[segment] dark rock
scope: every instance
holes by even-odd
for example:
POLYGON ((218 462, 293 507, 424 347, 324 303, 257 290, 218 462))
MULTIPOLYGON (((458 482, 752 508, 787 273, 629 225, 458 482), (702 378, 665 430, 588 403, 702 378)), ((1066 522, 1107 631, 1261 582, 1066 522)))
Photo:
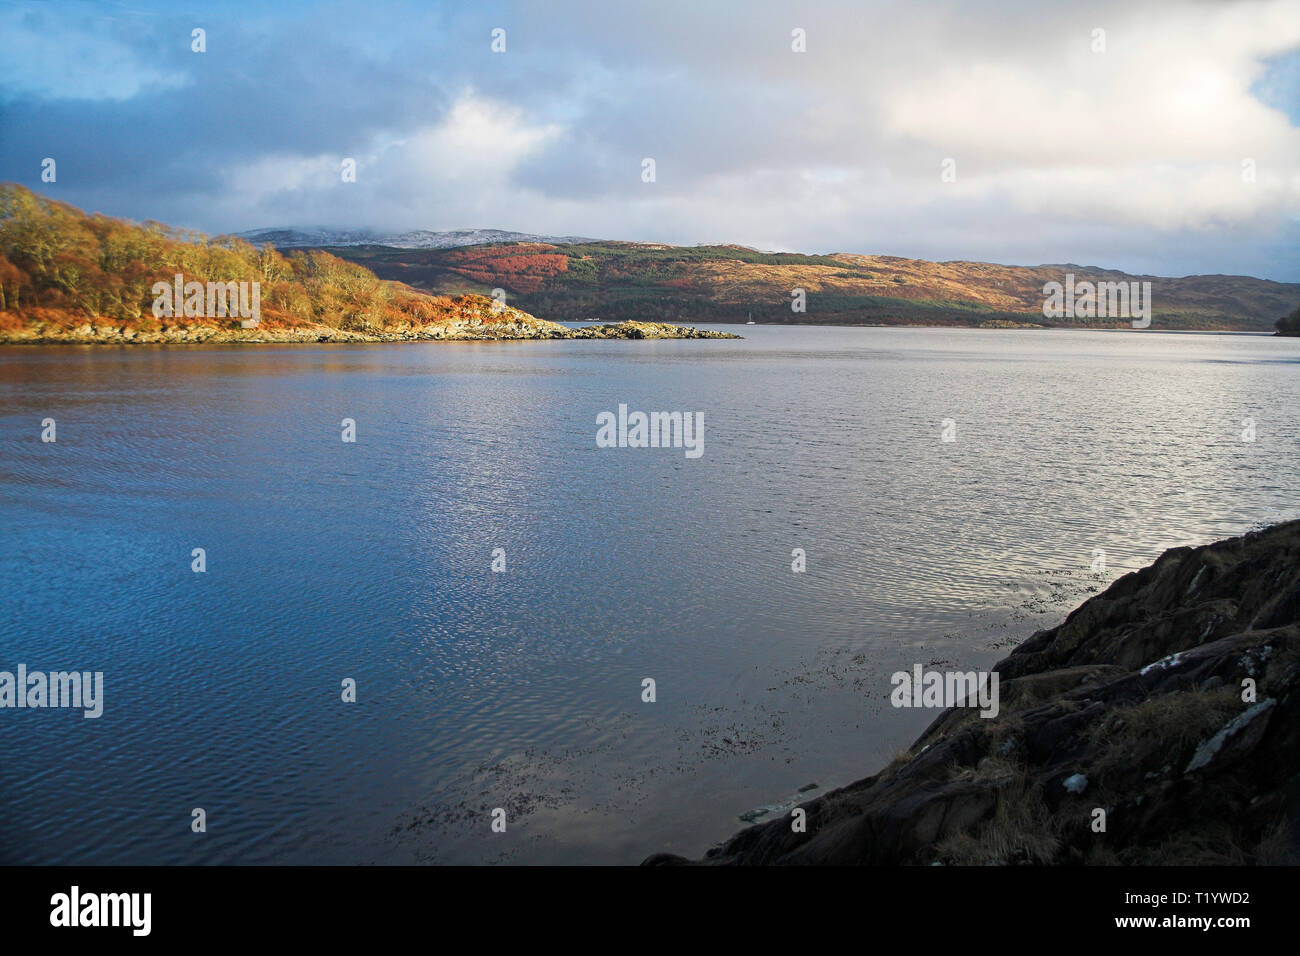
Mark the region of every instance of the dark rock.
MULTIPOLYGON (((1300 863, 1300 520, 1202 547, 1170 549, 1151 566, 1125 576, 1072 612, 1060 626, 1035 634, 999 664, 1001 708, 997 718, 982 719, 966 708, 941 713, 903 757, 877 774, 806 802, 807 833, 795 833, 784 817, 750 827, 707 853, 706 864, 821 864, 1050 863, 1200 864, 1300 863), (1097 809, 1105 810, 1105 831, 1094 830, 1097 809)), ((685 863, 684 858, 658 854, 646 863, 685 863)))

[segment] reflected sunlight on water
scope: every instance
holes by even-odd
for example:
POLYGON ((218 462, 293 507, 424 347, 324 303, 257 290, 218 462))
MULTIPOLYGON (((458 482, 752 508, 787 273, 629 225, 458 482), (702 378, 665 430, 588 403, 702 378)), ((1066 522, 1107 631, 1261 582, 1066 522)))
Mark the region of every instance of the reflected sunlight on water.
POLYGON ((1296 396, 1300 341, 1246 336, 752 326, 743 341, 606 341, 232 348, 0 348, 0 590, 4 594, 0 667, 102 669, 107 693, 102 720, 67 712, 10 712, 0 724, 0 862, 169 863, 187 862, 634 861, 657 849, 696 853, 736 829, 736 815, 815 780, 826 788, 871 773, 928 721, 886 706, 891 671, 920 661, 984 667, 1115 577, 1175 545, 1202 543, 1300 513, 1296 396), (705 455, 695 461, 672 449, 596 449, 595 415, 620 405, 704 413, 705 455), (500 841, 483 841, 487 808, 507 806, 513 827, 500 841), (208 810, 209 832, 201 843, 186 839, 192 806, 208 810), (338 702, 343 677, 357 679, 358 704, 338 702), (57 444, 39 442, 39 421, 57 419, 57 444), (644 676, 657 679, 658 703, 639 702, 644 676), (791 549, 807 550, 807 574, 790 573, 791 549), (207 549, 207 573, 189 571, 193 547, 207 549), (488 572, 495 547, 509 555, 506 575, 488 572), (342 418, 357 420, 357 443, 339 441, 342 418), (940 442, 941 420, 953 419, 957 441, 940 442), (1106 551, 1106 574, 1089 569, 1096 548, 1106 551), (1256 420, 1256 441, 1240 440, 1245 418, 1256 420))

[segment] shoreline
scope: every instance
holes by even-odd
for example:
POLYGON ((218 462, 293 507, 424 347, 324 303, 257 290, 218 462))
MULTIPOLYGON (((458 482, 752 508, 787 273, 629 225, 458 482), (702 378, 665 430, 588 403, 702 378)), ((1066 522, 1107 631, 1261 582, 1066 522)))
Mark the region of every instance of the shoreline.
MULTIPOLYGON (((107 346, 276 345, 317 344, 387 344, 441 342, 500 342, 599 339, 680 339, 743 340, 745 336, 704 327, 630 320, 618 323, 578 324, 533 320, 540 325, 556 328, 513 328, 501 332, 489 326, 467 325, 460 327, 431 326, 422 329, 387 332, 361 332, 324 326, 247 329, 203 325, 171 327, 161 331, 81 326, 74 329, 0 331, 0 346, 102 345, 107 346)), ((984 326, 925 324, 763 322, 753 327, 836 329, 921 329, 957 332, 1094 332, 1098 333, 1239 336, 1266 338, 1297 338, 1294 334, 1260 331, 1201 329, 1144 329, 1048 326, 984 326)), ((745 323, 709 323, 724 327, 745 326, 745 323)))
MULTIPOLYGON (((756 326, 791 328, 831 328, 930 329, 954 331, 1045 332, 1080 332, 1181 334, 1192 335, 1237 335, 1276 338, 1296 337, 1287 334, 1260 330, 1155 328, 1136 329, 1123 327, 1024 325, 1006 326, 927 323, 825 323, 803 322, 755 322, 756 326)), ((746 325, 744 323, 720 323, 711 323, 722 326, 746 325)))
POLYGON ((1001 712, 985 720, 973 706, 944 709, 905 752, 876 773, 787 809, 783 816, 743 829, 696 860, 662 852, 649 856, 641 865, 1267 865, 1300 863, 1300 523, 1299 518, 1203 546, 1174 548, 1081 604, 1054 628, 1036 632, 991 669, 1000 679, 1001 712))
POLYGON ((121 346, 176 345, 357 344, 383 344, 458 341, 528 341, 617 339, 628 340, 655 339, 743 339, 731 333, 661 323, 623 322, 573 328, 529 317, 521 315, 498 321, 464 321, 389 332, 360 332, 323 326, 244 329, 202 325, 174 326, 157 331, 83 324, 72 329, 8 332, 0 331, 0 345, 98 345, 121 346))

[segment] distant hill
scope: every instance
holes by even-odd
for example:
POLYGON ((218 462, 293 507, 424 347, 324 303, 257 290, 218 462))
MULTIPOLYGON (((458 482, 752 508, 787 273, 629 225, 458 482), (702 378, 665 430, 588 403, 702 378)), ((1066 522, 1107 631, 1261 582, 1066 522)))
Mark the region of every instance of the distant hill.
POLYGON ((736 245, 678 246, 569 238, 501 241, 522 234, 483 230, 389 236, 370 232, 275 230, 212 238, 150 222, 142 225, 85 213, 14 184, 0 184, 0 341, 102 340, 105 334, 134 341, 193 340, 194 317, 153 317, 154 285, 183 272, 186 283, 259 283, 261 319, 255 332, 223 314, 205 326, 224 336, 345 339, 395 336, 446 337, 455 329, 499 325, 504 317, 485 296, 504 288, 517 333, 534 320, 693 324, 742 322, 888 325, 1128 327, 1127 319, 1048 319, 1043 316, 1044 286, 1073 274, 1077 282, 1151 282, 1152 329, 1271 331, 1300 301, 1300 286, 1243 276, 1150 277, 1067 264, 1023 267, 974 262, 935 262, 886 256, 767 253, 736 245), (791 311, 791 290, 803 290, 807 311, 791 311))
POLYGON ((875 255, 811 255, 767 253, 730 245, 678 247, 654 243, 526 241, 425 249, 399 248, 379 244, 323 247, 341 257, 366 266, 378 275, 440 294, 507 290, 511 305, 553 321, 744 322, 751 314, 756 322, 884 325, 1128 327, 1125 320, 1048 319, 1043 317, 1044 285, 1072 273, 1077 281, 1150 281, 1154 329, 1273 331, 1277 318, 1292 311, 1300 300, 1300 285, 1242 276, 1209 275, 1174 278, 1136 275, 1072 264, 1025 267, 961 261, 940 262, 875 255), (791 311, 791 289, 806 290, 806 312, 791 311))
POLYGON ((279 248, 312 248, 378 245, 401 249, 437 249, 500 243, 537 242, 559 245, 575 243, 588 243, 596 240, 577 237, 550 237, 492 229, 455 230, 438 232, 419 230, 397 233, 378 233, 368 230, 339 230, 318 227, 309 229, 285 228, 263 229, 235 234, 240 238, 257 245, 269 242, 279 248))

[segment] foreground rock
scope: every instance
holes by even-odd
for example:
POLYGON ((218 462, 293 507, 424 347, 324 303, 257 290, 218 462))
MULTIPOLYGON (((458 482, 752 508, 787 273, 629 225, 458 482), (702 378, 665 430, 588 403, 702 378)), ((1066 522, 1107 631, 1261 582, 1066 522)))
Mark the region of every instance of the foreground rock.
MULTIPOLYGON (((744 831, 710 852, 703 862, 714 864, 1112 864, 1294 864, 1300 855, 1300 520, 1203 547, 1171 549, 1147 569, 1125 576, 1075 610, 1059 627, 1035 634, 999 664, 1001 713, 986 720, 970 709, 946 710, 903 756, 876 775, 807 802, 807 833, 793 833, 788 816, 744 831), (1105 811, 1105 832, 1094 832, 1097 809, 1105 811)), ((686 863, 679 857, 657 855, 647 864, 686 863)))
POLYGON ((269 323, 246 329, 229 319, 192 319, 172 323, 142 322, 137 326, 94 324, 86 320, 35 322, 16 328, 0 328, 0 344, 132 344, 317 343, 437 341, 603 339, 734 339, 740 336, 688 327, 653 323, 627 322, 575 329, 540 319, 510 307, 495 312, 489 299, 479 296, 451 297, 453 314, 447 318, 422 324, 406 324, 381 328, 353 327, 344 328, 321 324, 295 325, 269 323))

